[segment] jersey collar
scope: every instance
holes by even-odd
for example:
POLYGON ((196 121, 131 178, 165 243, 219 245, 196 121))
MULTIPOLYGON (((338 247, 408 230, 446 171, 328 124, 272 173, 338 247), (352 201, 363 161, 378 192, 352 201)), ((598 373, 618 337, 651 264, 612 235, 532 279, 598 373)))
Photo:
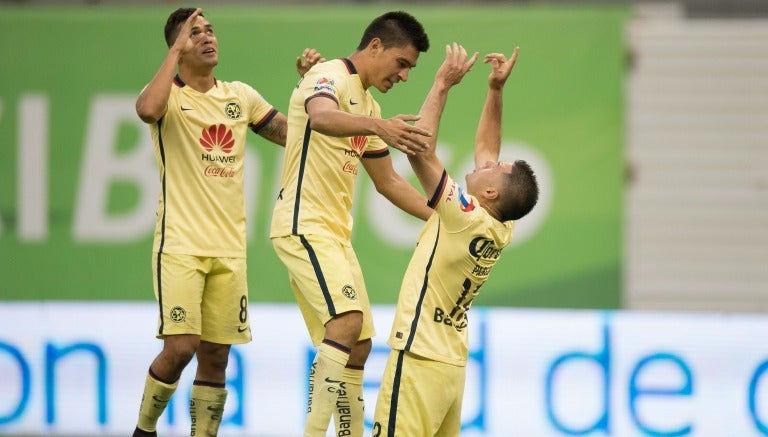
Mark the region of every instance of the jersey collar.
POLYGON ((352 61, 347 58, 340 58, 347 68, 348 71, 350 75, 358 74, 356 68, 352 62, 352 61))
MULTIPOLYGON (((177 72, 173 79, 173 84, 174 84, 180 88, 182 88, 187 85, 186 84, 180 77, 177 72)), ((214 87, 218 87, 218 81, 217 81, 214 76, 214 87)))

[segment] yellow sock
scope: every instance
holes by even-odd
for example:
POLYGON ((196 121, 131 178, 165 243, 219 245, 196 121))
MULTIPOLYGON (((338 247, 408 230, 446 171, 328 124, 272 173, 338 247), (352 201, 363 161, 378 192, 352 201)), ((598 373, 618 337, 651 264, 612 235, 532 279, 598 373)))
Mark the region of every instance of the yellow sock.
POLYGON ((340 388, 341 380, 344 369, 349 358, 349 349, 344 346, 329 340, 324 340, 320 346, 314 360, 310 374, 309 402, 304 437, 324 437, 326 433, 338 399, 336 394, 340 388))
POLYGON ((178 381, 171 384, 164 383, 156 379, 150 374, 148 374, 145 381, 145 385, 141 403, 137 427, 141 430, 151 432, 156 431, 157 421, 164 411, 168 402, 178 386, 178 381))
POLYGON ((192 423, 191 432, 191 436, 216 437, 222 417, 227 396, 227 391, 222 384, 211 384, 195 380, 192 386, 190 404, 190 414, 192 423))
POLYGON ((338 391, 338 395, 334 415, 335 428, 337 437, 362 437, 364 429, 363 374, 363 366, 347 366, 342 373, 342 388, 338 391))

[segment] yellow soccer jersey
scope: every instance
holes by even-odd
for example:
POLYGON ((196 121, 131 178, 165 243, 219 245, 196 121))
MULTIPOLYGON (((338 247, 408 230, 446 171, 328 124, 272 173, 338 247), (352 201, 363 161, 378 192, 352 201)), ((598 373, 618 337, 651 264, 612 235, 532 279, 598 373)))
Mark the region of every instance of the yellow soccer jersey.
POLYGON ((156 123, 150 125, 160 177, 161 187, 154 238, 154 251, 189 255, 223 257, 246 257, 246 224, 244 194, 244 163, 246 134, 249 127, 256 131, 273 118, 277 111, 253 88, 243 83, 216 81, 215 86, 203 94, 185 85, 177 75, 172 85, 166 114, 156 123))
POLYGON ((352 62, 347 59, 337 59, 315 65, 297 85, 291 96, 288 114, 288 133, 279 191, 272 219, 270 237, 279 237, 292 234, 321 234, 349 242, 353 223, 350 212, 354 195, 354 187, 361 156, 371 157, 384 156, 389 153, 387 146, 378 136, 330 137, 311 130, 305 104, 313 98, 326 98, 334 100, 342 111, 380 118, 380 106, 363 86, 352 62))
POLYGON ((394 349, 408 351, 427 358, 454 365, 465 366, 468 354, 468 321, 467 314, 473 301, 498 259, 502 249, 512 240, 513 222, 499 222, 480 206, 476 198, 469 195, 443 171, 440 183, 429 204, 436 211, 426 223, 419 237, 417 246, 408 266, 401 288, 396 313, 388 343, 394 349))

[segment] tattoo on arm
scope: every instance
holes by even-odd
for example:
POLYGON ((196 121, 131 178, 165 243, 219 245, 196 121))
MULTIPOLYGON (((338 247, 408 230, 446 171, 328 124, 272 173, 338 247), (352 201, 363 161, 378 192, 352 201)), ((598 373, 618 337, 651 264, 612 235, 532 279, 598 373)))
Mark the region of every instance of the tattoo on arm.
POLYGON ((285 120, 281 120, 276 117, 271 120, 258 131, 258 134, 271 141, 284 145, 286 141, 287 128, 287 124, 285 120))

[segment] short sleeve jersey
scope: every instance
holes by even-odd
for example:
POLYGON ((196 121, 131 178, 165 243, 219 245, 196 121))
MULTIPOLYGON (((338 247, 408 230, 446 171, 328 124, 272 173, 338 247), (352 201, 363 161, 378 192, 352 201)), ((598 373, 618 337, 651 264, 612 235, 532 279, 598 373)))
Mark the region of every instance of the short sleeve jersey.
POLYGON ((346 242, 350 240, 353 223, 351 213, 355 184, 361 156, 374 158, 386 156, 389 152, 386 144, 377 136, 333 137, 324 135, 310 129, 306 105, 311 99, 324 98, 334 100, 343 112, 381 118, 380 107, 363 85, 352 62, 347 59, 336 59, 315 65, 297 85, 291 96, 288 114, 288 132, 279 190, 272 218, 270 236, 274 238, 294 234, 320 234, 346 242))
POLYGON ((257 131, 272 119, 277 112, 255 89, 241 82, 225 82, 216 80, 215 86, 203 94, 185 85, 177 74, 171 88, 166 114, 157 122, 150 125, 161 184, 154 237, 154 252, 223 257, 246 257, 246 224, 244 194, 244 163, 246 134, 249 128, 257 131))
POLYGON ((503 248, 509 244, 512 238, 514 221, 500 222, 479 205, 478 201, 455 182, 444 171, 440 183, 428 205, 436 210, 425 225, 419 237, 417 246, 408 266, 401 288, 396 313, 388 343, 393 349, 408 351, 430 359, 458 366, 465 366, 468 355, 468 312, 474 299, 496 263, 503 248))

